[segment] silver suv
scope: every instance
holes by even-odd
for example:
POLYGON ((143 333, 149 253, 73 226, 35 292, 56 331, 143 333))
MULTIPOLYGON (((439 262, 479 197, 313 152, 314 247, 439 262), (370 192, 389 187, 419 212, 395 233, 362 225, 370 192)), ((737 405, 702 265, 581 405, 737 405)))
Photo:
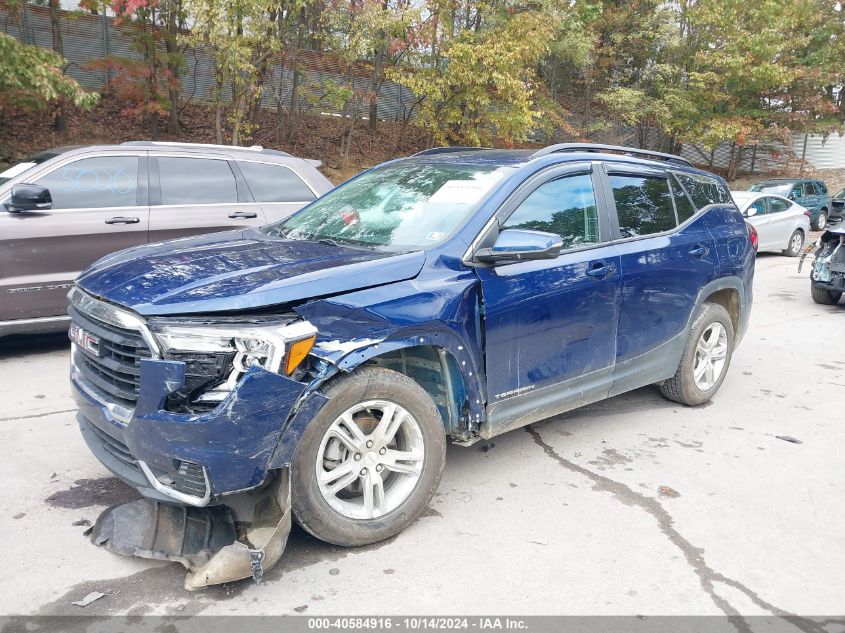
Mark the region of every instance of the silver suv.
POLYGON ((66 294, 80 271, 104 255, 124 248, 196 234, 265 224, 283 219, 333 187, 318 170, 319 162, 297 158, 283 152, 260 148, 160 142, 132 141, 120 145, 67 147, 45 151, 0 173, 0 336, 14 333, 52 331, 67 327, 66 294))

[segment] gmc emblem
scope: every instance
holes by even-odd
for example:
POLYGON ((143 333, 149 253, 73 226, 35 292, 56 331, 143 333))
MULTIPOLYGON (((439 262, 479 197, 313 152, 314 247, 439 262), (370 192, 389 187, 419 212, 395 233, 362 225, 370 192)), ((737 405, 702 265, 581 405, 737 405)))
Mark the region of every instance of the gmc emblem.
POLYGON ((99 338, 85 331, 77 325, 72 323, 69 328, 69 338, 77 345, 88 352, 99 357, 99 338))

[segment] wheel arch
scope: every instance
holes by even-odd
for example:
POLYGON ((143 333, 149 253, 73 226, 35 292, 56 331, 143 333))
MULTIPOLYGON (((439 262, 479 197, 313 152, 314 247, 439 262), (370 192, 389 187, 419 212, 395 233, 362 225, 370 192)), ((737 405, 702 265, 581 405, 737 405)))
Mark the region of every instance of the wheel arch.
POLYGON ((712 303, 720 305, 727 311, 730 316, 735 335, 739 331, 741 314, 741 294, 737 288, 731 286, 727 286, 713 291, 702 300, 701 303, 712 303))

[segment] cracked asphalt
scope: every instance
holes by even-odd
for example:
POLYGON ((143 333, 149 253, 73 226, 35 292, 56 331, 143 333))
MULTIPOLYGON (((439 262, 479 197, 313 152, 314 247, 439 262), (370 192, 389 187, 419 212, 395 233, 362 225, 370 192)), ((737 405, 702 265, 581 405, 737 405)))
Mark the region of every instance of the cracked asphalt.
POLYGON ((111 478, 85 448, 74 421, 67 385, 67 347, 62 336, 0 340, 0 440, 5 451, 0 463, 0 521, 6 541, 0 585, 0 614, 490 614, 787 615, 798 630, 815 631, 817 626, 801 617, 844 614, 845 430, 842 411, 845 394, 845 304, 828 308, 811 302, 806 272, 798 276, 796 259, 761 254, 758 261, 751 329, 736 353, 723 388, 710 405, 690 409, 664 400, 655 388, 645 388, 494 439, 493 449, 449 447, 445 476, 429 510, 407 530, 392 540, 365 548, 343 549, 321 543, 295 528, 284 557, 260 587, 247 581, 191 594, 181 589, 185 571, 178 565, 123 558, 92 546, 82 533, 105 506, 133 497, 133 491, 111 478), (109 594, 84 609, 71 604, 91 591, 109 594), (792 436, 801 443, 791 443, 776 436, 792 436))

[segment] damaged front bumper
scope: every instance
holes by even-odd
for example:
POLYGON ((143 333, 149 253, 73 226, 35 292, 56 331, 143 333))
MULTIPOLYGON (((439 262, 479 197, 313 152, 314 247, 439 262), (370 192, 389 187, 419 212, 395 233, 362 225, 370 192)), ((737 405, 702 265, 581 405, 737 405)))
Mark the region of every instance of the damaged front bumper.
POLYGON ((814 245, 814 259, 811 271, 811 281, 814 286, 827 290, 840 292, 845 291, 845 234, 841 228, 837 231, 830 231, 824 234, 819 242, 814 245))
POLYGON ((211 411, 198 414, 173 413, 163 409, 165 398, 184 384, 185 364, 177 361, 143 359, 140 363, 139 398, 128 422, 123 422, 104 396, 83 379, 72 361, 71 380, 73 395, 79 410, 77 417, 84 440, 101 462, 116 475, 152 499, 201 506, 220 502, 222 496, 260 487, 268 478, 271 460, 293 409, 306 389, 305 384, 256 367, 250 369, 228 397, 211 411))
POLYGON ((251 368, 226 399, 211 411, 200 414, 176 414, 163 409, 165 398, 184 383, 185 364, 173 361, 144 359, 140 363, 140 396, 128 422, 81 376, 71 362, 71 384, 79 411, 77 418, 85 441, 98 459, 117 476, 139 490, 146 498, 110 507, 98 518, 91 536, 92 542, 118 554, 181 562, 189 571, 184 584, 188 590, 251 577, 260 582, 264 573, 282 557, 291 525, 291 511, 288 463, 297 434, 325 399, 317 393, 309 400, 302 398, 307 385, 260 368, 251 368), (285 436, 293 421, 295 430, 285 436))

